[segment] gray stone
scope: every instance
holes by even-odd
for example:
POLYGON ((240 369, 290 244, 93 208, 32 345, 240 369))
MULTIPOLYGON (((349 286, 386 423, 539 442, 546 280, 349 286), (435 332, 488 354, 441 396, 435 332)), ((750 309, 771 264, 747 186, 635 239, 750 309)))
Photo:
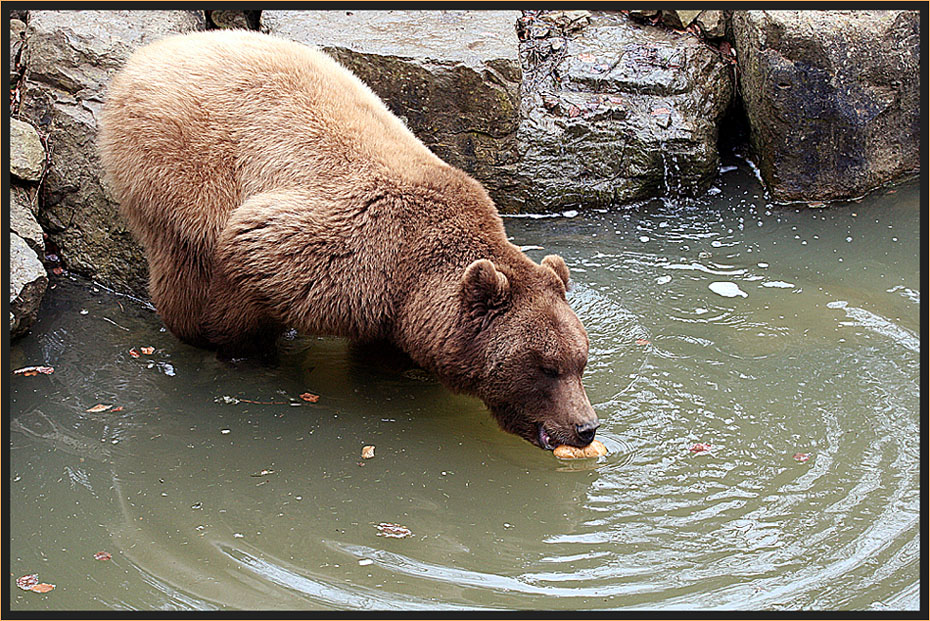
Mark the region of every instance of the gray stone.
POLYGON ((214 10, 210 12, 210 21, 219 28, 228 29, 251 29, 250 15, 251 11, 233 10, 214 10))
POLYGON ((920 16, 918 11, 883 10, 869 11, 735 11, 731 17, 752 146, 761 174, 773 198, 779 201, 823 201, 857 197, 889 181, 919 169, 921 135, 920 58, 920 16))
POLYGON ((263 11, 261 17, 263 31, 322 48, 368 84, 426 145, 445 161, 469 172, 482 182, 499 205, 508 206, 512 196, 513 168, 517 160, 516 131, 519 124, 519 92, 521 75, 515 26, 519 11, 337 11, 263 11))
POLYGON ((697 195, 706 190, 718 171, 718 154, 716 148, 718 123, 729 104, 733 93, 732 72, 719 55, 692 36, 637 24, 623 15, 594 12, 588 26, 578 36, 566 38, 564 50, 547 56, 539 41, 527 39, 520 43, 524 59, 523 118, 518 135, 522 147, 517 200, 527 210, 550 210, 571 206, 622 203, 664 194, 697 195))
POLYGON ((10 77, 11 85, 15 83, 19 78, 21 72, 19 66, 19 59, 25 33, 26 25, 23 21, 14 18, 10 20, 10 77))
POLYGON ((663 22, 668 26, 678 29, 683 29, 688 27, 701 12, 701 10, 663 10, 662 13, 663 22))
POLYGON ((18 235, 40 256, 44 256, 44 247, 43 232, 36 219, 32 209, 29 191, 25 188, 11 184, 9 189, 10 209, 10 230, 18 235))
POLYGON ((95 146, 97 123, 109 79, 136 48, 170 34, 203 29, 206 25, 202 11, 30 11, 26 42, 22 55, 26 76, 21 85, 22 99, 19 112, 48 134, 47 142, 52 160, 42 185, 40 220, 71 270, 82 273, 116 289, 144 296, 146 291, 147 269, 141 249, 132 238, 118 214, 118 206, 100 180, 101 169, 95 146))
POLYGON ((703 10, 700 14, 694 21, 700 28, 705 37, 712 39, 722 38, 726 36, 726 12, 719 10, 703 10))
POLYGON ((35 320, 40 305, 48 283, 48 277, 43 265, 36 254, 18 234, 10 233, 10 332, 12 339, 26 332, 35 320))
POLYGON ((32 125, 11 117, 10 121, 10 172, 15 176, 28 181, 38 181, 41 177, 46 157, 43 145, 36 129, 32 125))

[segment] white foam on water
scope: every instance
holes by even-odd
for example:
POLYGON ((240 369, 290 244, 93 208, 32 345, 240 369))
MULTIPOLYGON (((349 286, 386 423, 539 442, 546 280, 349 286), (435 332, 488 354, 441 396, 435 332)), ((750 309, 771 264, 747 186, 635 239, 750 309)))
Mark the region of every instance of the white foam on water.
POLYGON ((722 281, 716 281, 709 284, 708 288, 715 293, 721 296, 730 298, 735 297, 748 297, 748 294, 740 289, 735 283, 722 281))

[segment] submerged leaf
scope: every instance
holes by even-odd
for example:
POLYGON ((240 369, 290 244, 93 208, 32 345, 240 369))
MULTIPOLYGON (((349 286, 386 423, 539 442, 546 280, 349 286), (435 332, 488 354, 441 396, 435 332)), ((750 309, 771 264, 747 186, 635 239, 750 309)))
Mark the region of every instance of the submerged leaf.
POLYGON ((14 375, 31 376, 39 374, 48 375, 54 373, 54 368, 50 366, 30 366, 19 369, 13 371, 14 375))

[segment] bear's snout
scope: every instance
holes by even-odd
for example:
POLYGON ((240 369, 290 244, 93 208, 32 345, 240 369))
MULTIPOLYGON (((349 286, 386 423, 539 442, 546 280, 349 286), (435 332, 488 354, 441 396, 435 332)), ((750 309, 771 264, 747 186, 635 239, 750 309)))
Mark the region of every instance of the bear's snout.
POLYGON ((596 431, 600 424, 598 419, 595 418, 593 421, 582 424, 576 424, 575 428, 577 436, 580 442, 585 445, 590 444, 594 439, 596 431))

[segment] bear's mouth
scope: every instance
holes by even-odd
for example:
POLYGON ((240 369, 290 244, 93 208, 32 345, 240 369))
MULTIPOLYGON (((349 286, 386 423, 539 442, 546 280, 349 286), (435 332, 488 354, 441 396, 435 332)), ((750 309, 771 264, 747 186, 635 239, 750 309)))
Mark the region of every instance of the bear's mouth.
POLYGON ((551 437, 545 428, 542 423, 537 423, 537 437, 538 443, 540 447, 546 450, 552 450, 555 448, 550 442, 551 437))

